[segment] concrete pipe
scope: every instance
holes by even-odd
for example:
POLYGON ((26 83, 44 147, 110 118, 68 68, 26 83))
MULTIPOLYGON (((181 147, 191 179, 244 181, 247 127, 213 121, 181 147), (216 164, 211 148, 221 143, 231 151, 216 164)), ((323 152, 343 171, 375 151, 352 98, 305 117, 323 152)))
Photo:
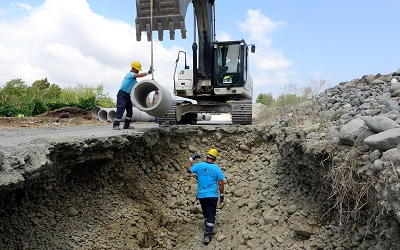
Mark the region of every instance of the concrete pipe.
POLYGON ((197 120, 200 121, 210 121, 211 119, 211 114, 207 113, 198 113, 197 116, 197 120))
POLYGON ((172 105, 172 97, 168 90, 163 87, 157 82, 154 80, 142 80, 134 85, 132 92, 133 93, 131 97, 133 103, 135 107, 151 116, 156 117, 162 117, 168 112, 172 105), (147 97, 151 92, 156 90, 160 91, 159 92, 160 96, 159 100, 154 106, 148 107, 146 101, 147 97))
MULTIPOLYGON (((116 111, 116 107, 114 110, 110 110, 107 115, 107 120, 113 122, 115 117, 116 111)), ((125 111, 121 119, 121 121, 124 121, 125 120, 126 112, 127 111, 125 111)))
MULTIPOLYGON (((134 107, 133 108, 132 122, 150 122, 155 121, 155 117, 152 117, 147 114, 148 113, 143 112, 138 109, 134 107)), ((116 112, 116 108, 115 110, 110 110, 107 115, 107 120, 112 121, 113 123, 115 116, 116 112)), ((122 122, 125 121, 126 116, 127 112, 125 110, 124 113, 121 119, 122 122)))
POLYGON ((155 117, 149 115, 145 112, 139 110, 138 108, 134 107, 133 108, 133 113, 132 120, 136 122, 153 122, 155 121, 155 117))
POLYGON ((96 119, 98 119, 98 115, 99 111, 103 108, 100 106, 95 106, 92 110, 92 117, 96 119))
POLYGON ((112 121, 108 119, 108 114, 110 111, 114 111, 115 113, 116 108, 102 108, 98 113, 98 117, 99 121, 104 121, 102 122, 108 121, 112 121))

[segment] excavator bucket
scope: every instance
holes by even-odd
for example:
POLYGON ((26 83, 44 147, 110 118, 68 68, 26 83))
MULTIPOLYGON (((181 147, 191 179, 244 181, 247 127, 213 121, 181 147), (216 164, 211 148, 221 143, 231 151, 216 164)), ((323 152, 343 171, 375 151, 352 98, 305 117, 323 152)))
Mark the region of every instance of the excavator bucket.
POLYGON ((161 42, 163 39, 163 30, 169 30, 170 34, 170 40, 175 40, 175 30, 180 28, 181 32, 182 39, 186 39, 185 15, 186 15, 187 8, 191 0, 136 0, 136 6, 137 16, 135 21, 136 27, 136 37, 137 41, 141 41, 141 35, 142 31, 147 31, 147 40, 151 42, 152 36, 152 31, 158 31, 158 38, 161 42), (153 1, 153 13, 151 13, 151 1, 153 1), (151 19, 153 19, 152 25, 151 23, 151 19))

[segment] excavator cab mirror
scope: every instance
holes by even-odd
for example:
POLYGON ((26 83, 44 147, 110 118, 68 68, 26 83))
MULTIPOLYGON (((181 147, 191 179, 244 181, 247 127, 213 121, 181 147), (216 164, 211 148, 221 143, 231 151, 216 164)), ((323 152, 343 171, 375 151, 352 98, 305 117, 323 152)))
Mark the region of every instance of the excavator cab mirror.
POLYGON ((255 53, 255 46, 253 43, 251 46, 251 53, 255 53))

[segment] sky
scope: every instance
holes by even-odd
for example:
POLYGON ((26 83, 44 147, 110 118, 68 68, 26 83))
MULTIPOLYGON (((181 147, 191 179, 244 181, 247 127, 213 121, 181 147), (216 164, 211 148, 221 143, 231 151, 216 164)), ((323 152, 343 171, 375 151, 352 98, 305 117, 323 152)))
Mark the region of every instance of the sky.
MULTIPOLYGON (((389 74, 400 69, 399 43, 400 39, 400 20, 396 13, 400 0, 326 0, 322 1, 312 0, 305 1, 291 0, 282 1, 274 0, 216 0, 216 32, 217 40, 239 40, 244 39, 248 44, 256 44, 256 54, 250 54, 250 63, 249 70, 254 82, 253 103, 260 93, 272 94, 275 98, 284 93, 289 85, 295 86, 299 89, 311 85, 315 80, 324 79, 331 87, 370 74, 389 74)), ((47 78, 49 82, 57 84, 61 87, 74 87, 78 83, 93 86, 103 84, 106 91, 114 100, 125 74, 130 70, 131 61, 141 61, 143 70, 147 70, 151 61, 151 45, 147 40, 146 34, 142 33, 142 41, 136 41, 135 21, 136 15, 136 1, 132 0, 28 0, 12 1, 0 0, 0 87, 12 79, 20 78, 30 86, 35 80, 47 78)), ((172 94, 175 61, 180 50, 186 51, 191 66, 193 35, 193 10, 190 3, 186 17, 187 39, 182 39, 178 29, 174 40, 169 40, 169 31, 164 31, 164 41, 157 41, 157 33, 153 33, 154 79, 172 94)), ((183 68, 184 64, 179 62, 178 70, 183 68)))

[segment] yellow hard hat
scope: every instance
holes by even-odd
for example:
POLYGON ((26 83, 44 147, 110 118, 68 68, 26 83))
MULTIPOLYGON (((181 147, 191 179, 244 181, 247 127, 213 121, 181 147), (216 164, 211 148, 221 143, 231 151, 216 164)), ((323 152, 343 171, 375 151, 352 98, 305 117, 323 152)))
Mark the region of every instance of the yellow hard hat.
POLYGON ((141 64, 141 63, 137 61, 133 61, 135 62, 132 62, 131 67, 136 69, 140 71, 142 71, 141 64))
POLYGON ((216 149, 212 148, 208 151, 207 156, 211 157, 209 158, 214 158, 214 160, 217 156, 218 158, 218 151, 216 149))

